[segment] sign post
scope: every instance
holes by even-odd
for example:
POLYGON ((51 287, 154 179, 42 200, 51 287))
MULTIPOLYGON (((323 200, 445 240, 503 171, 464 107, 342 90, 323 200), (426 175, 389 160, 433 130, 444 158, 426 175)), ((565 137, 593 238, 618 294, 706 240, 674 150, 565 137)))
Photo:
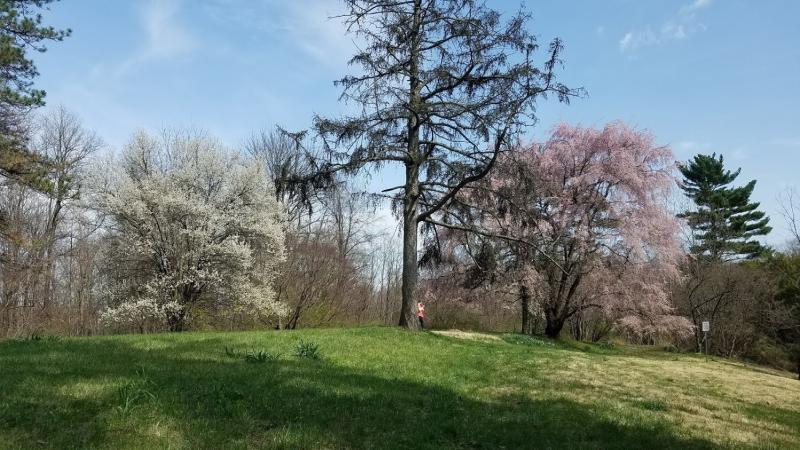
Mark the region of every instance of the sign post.
POLYGON ((707 336, 709 331, 710 331, 710 322, 708 321, 703 321, 702 324, 702 330, 704 334, 705 353, 707 356, 708 352, 708 340, 707 336))

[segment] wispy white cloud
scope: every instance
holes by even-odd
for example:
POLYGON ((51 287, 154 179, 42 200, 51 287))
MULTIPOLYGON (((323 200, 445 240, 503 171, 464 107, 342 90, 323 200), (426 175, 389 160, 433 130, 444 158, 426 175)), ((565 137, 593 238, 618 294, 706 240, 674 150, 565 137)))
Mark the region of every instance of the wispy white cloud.
POLYGON ((343 65, 354 52, 353 36, 348 34, 342 19, 335 17, 343 13, 340 3, 327 0, 305 0, 301 1, 269 0, 258 1, 248 0, 216 0, 206 5, 205 10, 213 18, 224 23, 233 23, 240 27, 275 36, 287 45, 295 48, 304 54, 327 66, 343 65))
POLYGON ((645 29, 637 31, 630 31, 625 34, 619 42, 620 49, 623 51, 633 50, 639 48, 660 43, 659 36, 649 27, 645 29))
POLYGON ((118 65, 114 71, 116 76, 122 75, 139 65, 151 61, 173 59, 191 54, 198 47, 196 38, 181 21, 179 17, 183 4, 181 0, 149 0, 140 11, 140 22, 145 35, 140 47, 134 54, 118 65))
POLYGON ((704 31, 707 27, 697 20, 697 12, 711 6, 712 0, 695 0, 694 2, 682 6, 674 16, 665 21, 658 27, 649 25, 641 29, 628 31, 619 41, 619 47, 622 52, 626 52, 650 46, 660 45, 668 42, 686 39, 698 32, 704 31))
POLYGON ((196 43, 194 36, 186 29, 177 17, 182 5, 179 0, 151 0, 144 10, 142 16, 147 36, 147 43, 142 55, 147 58, 166 58, 186 54, 195 49, 196 43))
POLYGON ((706 8, 711 6, 713 0, 696 0, 690 4, 685 5, 680 8, 679 13, 682 14, 690 14, 702 9, 706 8))
POLYGON ((294 37, 301 48, 307 53, 316 59, 328 65, 337 65, 348 59, 354 52, 353 36, 349 35, 342 20, 332 17, 342 12, 332 9, 331 1, 321 0, 313 0, 305 2, 290 2, 289 14, 285 19, 285 27, 294 37))

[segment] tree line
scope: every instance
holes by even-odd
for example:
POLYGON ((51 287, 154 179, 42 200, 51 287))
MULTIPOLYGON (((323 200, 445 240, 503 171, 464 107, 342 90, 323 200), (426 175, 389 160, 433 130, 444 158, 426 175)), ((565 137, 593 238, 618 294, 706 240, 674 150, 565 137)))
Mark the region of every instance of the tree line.
POLYGON ((236 150, 198 130, 135 133, 119 154, 109 154, 100 138, 64 107, 40 114, 46 94, 32 87, 37 73, 28 52, 45 51, 44 42, 63 40, 71 32, 42 25, 41 12, 51 1, 0 2, 2 74, 0 140, 0 333, 6 336, 51 332, 70 334, 201 329, 290 328, 326 325, 395 324, 416 330, 416 301, 425 301, 434 326, 502 330, 594 341, 617 339, 750 358, 800 371, 800 241, 797 193, 786 192, 782 214, 796 239, 783 253, 764 246, 758 239, 770 233, 769 219, 750 198, 756 183, 734 184, 741 170, 729 171, 721 155, 699 155, 682 164, 650 133, 616 121, 599 129, 560 124, 542 141, 528 142, 525 137, 536 123, 536 104, 551 97, 564 103, 585 93, 558 82, 563 44, 558 38, 542 46, 530 30, 531 16, 523 10, 506 18, 482 2, 470 0, 346 0, 343 21, 362 44, 350 62, 357 72, 336 82, 355 114, 342 117, 315 117, 309 131, 291 132, 277 127, 255 132, 236 150), (371 225, 377 208, 388 204, 399 223, 402 246, 371 225), (391 168, 403 172, 403 182, 376 192, 362 189, 364 175, 391 168), (713 323, 709 341, 701 329, 702 321, 713 323), (676 185, 686 203, 676 209, 676 185))

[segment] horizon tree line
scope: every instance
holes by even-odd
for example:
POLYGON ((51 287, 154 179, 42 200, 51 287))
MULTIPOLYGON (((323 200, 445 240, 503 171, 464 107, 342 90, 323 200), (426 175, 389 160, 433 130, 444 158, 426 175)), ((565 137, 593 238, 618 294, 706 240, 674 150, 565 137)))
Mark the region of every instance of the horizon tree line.
MULTIPOLYGON (((474 0, 344 0, 348 12, 340 18, 364 45, 349 62, 361 70, 336 82, 345 101, 360 107, 357 114, 338 118, 314 117, 312 132, 259 131, 240 149, 231 149, 204 133, 169 131, 158 136, 136 134, 117 158, 97 158, 104 142, 64 108, 39 116, 45 93, 32 87, 37 71, 26 52, 44 50, 43 42, 64 40, 71 32, 44 26, 39 11, 52 1, 27 0, 6 5, 0 52, 6 56, 0 95, 0 275, 1 324, 6 335, 56 329, 75 334, 131 329, 140 331, 259 327, 292 328, 322 324, 395 323, 414 330, 417 296, 450 306, 452 315, 467 311, 471 303, 497 309, 495 325, 559 338, 566 328, 575 339, 601 340, 612 332, 635 342, 685 342, 690 335, 699 349, 699 320, 722 322, 711 349, 720 354, 752 354, 765 343, 796 350, 798 327, 797 253, 777 254, 757 240, 770 232, 769 219, 750 198, 756 182, 734 185, 742 170, 726 170, 722 155, 699 155, 677 168, 683 179, 678 182, 671 153, 648 133, 614 122, 598 130, 560 124, 544 142, 521 143, 521 136, 536 123, 535 105, 551 96, 564 103, 584 93, 556 81, 564 45, 557 37, 543 49, 530 29, 530 15, 523 10, 507 18, 474 0), (381 202, 389 202, 400 222, 403 238, 399 249, 369 229, 369 216, 381 202), (377 192, 364 192, 354 186, 356 177, 393 166, 405 172, 403 183, 377 192), (675 185, 696 205, 674 217, 666 202, 675 185), (679 218, 690 229, 688 249, 678 241, 679 218)), ((797 196, 789 193, 782 203, 787 222, 797 230, 797 196)))

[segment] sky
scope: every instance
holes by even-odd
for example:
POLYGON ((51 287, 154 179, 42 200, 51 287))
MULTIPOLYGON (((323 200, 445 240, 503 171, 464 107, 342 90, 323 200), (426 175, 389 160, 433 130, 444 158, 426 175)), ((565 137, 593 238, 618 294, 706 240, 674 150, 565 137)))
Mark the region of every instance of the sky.
MULTIPOLYGON (((618 119, 655 134, 658 144, 669 145, 681 162, 698 153, 722 153, 732 168, 742 167, 741 182, 758 179, 753 197, 772 218, 773 233, 766 241, 779 247, 789 238, 777 200, 782 191, 800 185, 800 28, 800 2, 792 0, 528 0, 524 8, 532 14, 531 31, 545 44, 557 36, 566 44, 560 78, 569 87, 584 87, 588 95, 564 106, 551 99, 538 104, 539 122, 528 134, 543 139, 554 124, 564 121, 597 127, 618 119)), ((62 0, 44 14, 45 23, 74 30, 72 36, 34 58, 41 73, 36 86, 46 90, 48 107, 60 105, 78 114, 86 126, 95 130, 108 144, 108 151, 118 151, 135 131, 180 127, 202 128, 235 148, 252 132, 279 125, 292 130, 308 129, 314 114, 335 116, 346 110, 332 81, 353 71, 346 64, 356 45, 338 20, 329 18, 342 10, 339 0, 62 0)), ((509 15, 520 7, 519 0, 486 0, 487 5, 509 15)), ((398 176, 390 170, 374 184, 398 176)))

